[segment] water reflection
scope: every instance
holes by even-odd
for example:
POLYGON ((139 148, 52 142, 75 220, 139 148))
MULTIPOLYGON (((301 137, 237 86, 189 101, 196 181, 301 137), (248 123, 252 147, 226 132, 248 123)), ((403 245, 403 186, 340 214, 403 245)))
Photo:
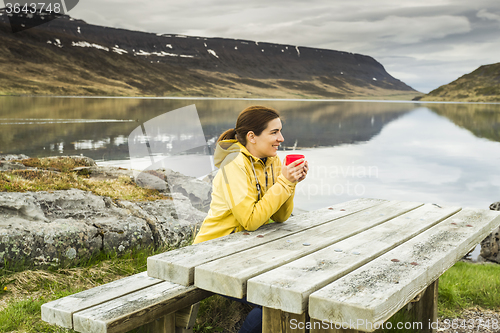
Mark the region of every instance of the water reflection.
POLYGON ((487 208, 491 202, 498 200, 500 181, 498 170, 500 163, 500 143, 479 138, 426 108, 418 108, 384 127, 381 133, 370 141, 362 144, 302 150, 310 162, 311 168, 310 177, 300 184, 296 192, 297 203, 312 210, 355 198, 368 197, 426 202, 483 208, 487 208))
POLYGON ((169 111, 193 104, 196 105, 207 141, 213 145, 220 134, 226 129, 234 127, 236 118, 239 112, 248 106, 258 104, 264 104, 280 111, 284 119, 283 134, 286 138, 283 148, 330 146, 367 141, 381 131, 383 126, 414 108, 414 104, 293 101, 200 100, 130 99, 108 98, 51 98, 21 97, 0 97, 0 153, 22 153, 32 156, 47 156, 60 153, 68 155, 81 154, 100 160, 126 159, 128 154, 125 139, 137 126, 169 111))
MULTIPOLYGON (((311 175, 297 188, 296 205, 300 208, 310 210, 360 197, 367 197, 428 202, 485 208, 492 202, 498 200, 500 181, 498 169, 500 162, 500 105, 472 104, 430 104, 361 102, 214 100, 168 100, 164 99, 0 97, 0 153, 21 153, 32 156, 69 155, 82 154, 101 161, 128 161, 129 155, 127 139, 132 131, 148 121, 169 111, 196 104, 206 142, 213 145, 218 136, 225 130, 233 127, 238 113, 247 106, 261 104, 278 109, 284 118, 283 133, 285 138, 284 149, 289 150, 295 147, 305 154, 311 164, 311 175)), ((165 145, 170 137, 152 135, 147 139, 165 145)), ((284 157, 287 152, 280 150, 279 155, 284 157)))
POLYGON ((500 104, 495 104, 424 104, 432 111, 447 118, 457 125, 468 130, 478 137, 486 138, 495 141, 500 141, 500 104))

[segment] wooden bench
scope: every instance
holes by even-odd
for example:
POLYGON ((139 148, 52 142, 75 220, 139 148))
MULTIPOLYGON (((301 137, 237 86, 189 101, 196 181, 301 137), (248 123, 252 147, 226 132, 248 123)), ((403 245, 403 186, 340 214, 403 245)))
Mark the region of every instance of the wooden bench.
POLYGON ((259 237, 241 239, 243 233, 230 235, 222 238, 171 251, 148 258, 148 274, 144 272, 47 303, 42 306, 42 319, 48 323, 75 330, 84 333, 102 333, 125 332, 138 327, 142 327, 141 332, 166 332, 187 333, 193 326, 197 311, 196 303, 213 293, 193 286, 195 267, 235 252, 242 251, 291 234, 300 232, 385 202, 377 199, 362 199, 338 205, 337 209, 324 209, 302 215, 293 221, 287 221, 279 231, 272 225, 266 225, 259 229, 259 237))
POLYGON ((213 294, 193 286, 188 287, 150 277, 144 272, 138 274, 71 295, 42 305, 42 320, 49 323, 84 333, 121 333, 140 327, 142 332, 175 333, 191 333, 198 310, 198 302, 213 294))
POLYGON ((500 213, 487 210, 446 207, 434 204, 364 199, 360 199, 290 218, 287 222, 267 225, 254 232, 242 232, 156 256, 148 258, 148 275, 197 287, 220 294, 240 298, 246 296, 249 301, 263 306, 263 332, 343 332, 372 331, 406 305, 417 322, 423 323, 421 331, 436 332, 434 325, 437 317, 437 289, 439 276, 467 253, 500 224, 500 213))
POLYGON ((423 323, 420 331, 435 332, 434 323, 437 317, 437 289, 439 276, 443 273, 500 224, 500 212, 429 204, 371 199, 358 199, 290 218, 287 222, 266 225, 253 232, 241 232, 154 256, 148 258, 148 276, 143 273, 44 304, 42 308, 42 318, 48 322, 87 333, 124 332, 148 323, 143 330, 154 332, 181 332, 175 325, 188 329, 194 321, 196 309, 192 305, 214 293, 240 298, 246 296, 249 301, 263 306, 263 333, 292 332, 371 332, 406 305, 417 322, 423 323))

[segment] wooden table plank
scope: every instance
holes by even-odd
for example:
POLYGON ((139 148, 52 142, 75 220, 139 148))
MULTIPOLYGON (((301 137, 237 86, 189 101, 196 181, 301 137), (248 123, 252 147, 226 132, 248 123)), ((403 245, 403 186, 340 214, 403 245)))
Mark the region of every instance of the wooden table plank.
POLYGON ((126 332, 132 329, 143 325, 181 309, 198 302, 212 294, 212 293, 199 289, 193 286, 188 287, 164 281, 147 289, 135 292, 91 308, 74 314, 74 330, 81 332, 104 333, 126 332))
POLYGON ((308 229, 386 202, 386 200, 372 199, 357 199, 351 201, 292 217, 278 228, 273 224, 263 226, 256 231, 252 232, 246 237, 242 237, 242 233, 238 233, 175 250, 156 255, 148 258, 148 275, 157 278, 184 285, 191 285, 194 281, 194 268, 202 264, 275 240, 294 233, 308 229), (264 237, 256 237, 258 235, 264 237))
POLYGON ((396 217, 422 205, 421 203, 391 201, 342 218, 265 244, 230 256, 213 261, 195 268, 195 285, 203 289, 212 291, 223 295, 241 298, 245 296, 247 280, 253 277, 309 254, 396 217))
POLYGON ((314 293, 309 297, 309 315, 316 320, 343 323, 351 321, 358 324, 351 328, 371 332, 370 325, 384 322, 434 281, 450 267, 491 232, 500 225, 500 212, 470 209, 463 210, 405 243, 314 293))
POLYGON ((72 316, 74 313, 125 295, 145 288, 163 282, 162 280, 148 277, 146 272, 142 272, 128 277, 68 296, 62 298, 42 305, 41 310, 42 320, 48 323, 68 328, 73 328, 73 323, 72 316))
POLYGON ((449 217, 460 210, 460 207, 440 207, 430 204, 425 205, 361 233, 263 274, 248 280, 247 298, 249 302, 292 313, 300 314, 307 310, 309 295, 317 290, 383 254, 449 217))

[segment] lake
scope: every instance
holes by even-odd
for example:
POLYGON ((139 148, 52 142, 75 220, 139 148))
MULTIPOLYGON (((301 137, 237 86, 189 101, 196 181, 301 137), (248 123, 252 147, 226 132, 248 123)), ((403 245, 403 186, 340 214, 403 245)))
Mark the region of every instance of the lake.
MULTIPOLYGON (((312 210, 361 197, 427 202, 443 205, 454 205, 487 209, 492 202, 500 200, 500 104, 427 103, 411 102, 295 100, 174 99, 136 98, 66 98, 44 97, 0 97, 0 154, 25 154, 31 157, 83 154, 96 160, 98 164, 130 167, 129 135, 133 132, 150 133, 148 150, 163 149, 166 155, 194 167, 199 175, 211 171, 210 157, 216 138, 225 130, 234 126, 238 113, 247 106, 259 104, 276 108, 282 114, 284 142, 278 153, 282 158, 293 150, 305 154, 311 169, 306 180, 299 184, 296 191, 295 206, 305 210, 312 210), (185 107, 191 111, 194 104, 198 117, 191 115, 170 121, 164 117, 171 111, 185 107), (196 129, 201 125, 204 147, 195 150, 189 145, 177 145, 182 137, 189 141, 201 132, 196 129), (148 125, 157 125, 157 133, 151 133, 148 125), (200 157, 204 162, 195 162, 200 157)), ((150 163, 159 160, 150 158, 150 163)))

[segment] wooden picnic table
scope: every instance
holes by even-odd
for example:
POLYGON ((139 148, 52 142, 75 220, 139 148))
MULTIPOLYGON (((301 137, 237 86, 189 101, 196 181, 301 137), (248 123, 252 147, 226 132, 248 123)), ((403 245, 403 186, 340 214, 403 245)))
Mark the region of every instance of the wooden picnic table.
POLYGON ((185 285, 194 285, 198 288, 223 295, 239 298, 247 297, 248 301, 263 306, 263 332, 372 332, 406 305, 413 320, 419 331, 436 332, 438 278, 491 232, 500 225, 500 212, 447 206, 428 203, 392 201, 372 199, 359 199, 291 217, 287 222, 264 225, 255 232, 241 232, 154 256, 148 258, 148 276, 185 285))

